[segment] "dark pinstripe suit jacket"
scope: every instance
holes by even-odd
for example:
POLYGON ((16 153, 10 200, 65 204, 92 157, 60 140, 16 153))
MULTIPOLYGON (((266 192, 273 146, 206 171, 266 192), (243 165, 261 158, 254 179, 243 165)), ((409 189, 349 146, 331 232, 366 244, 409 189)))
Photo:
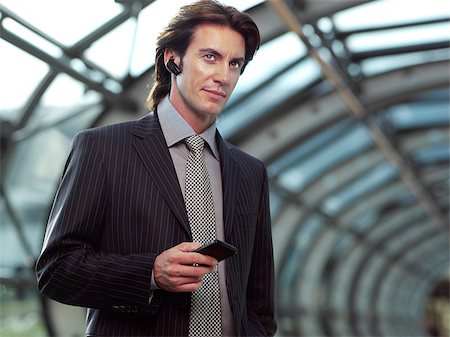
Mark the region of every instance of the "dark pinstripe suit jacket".
MULTIPOLYGON (((156 256, 165 250, 184 241, 192 241, 184 203, 172 161, 156 115, 151 112, 141 120, 87 130, 76 136, 49 219, 42 252, 36 267, 39 288, 44 295, 61 302, 88 308, 87 334, 94 336, 174 336, 187 335, 189 318, 190 293, 171 293, 160 290, 155 291, 149 304, 151 271, 156 256)), ((217 134, 223 182, 225 240, 238 248, 238 254, 227 261, 227 289, 238 335, 273 335, 276 329, 274 318, 274 276, 271 232, 266 171, 261 162, 244 153, 225 141, 217 134)))

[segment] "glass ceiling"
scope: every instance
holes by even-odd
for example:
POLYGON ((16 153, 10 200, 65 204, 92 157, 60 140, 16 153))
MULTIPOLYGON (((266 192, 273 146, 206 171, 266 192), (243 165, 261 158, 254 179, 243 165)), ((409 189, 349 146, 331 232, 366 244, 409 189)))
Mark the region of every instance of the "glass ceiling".
MULTIPOLYGON (((2 5, 41 32, 52 41, 48 41, 7 17, 3 19, 2 27, 19 36, 55 58, 59 58, 63 56, 62 48, 69 48, 112 19, 119 16, 124 10, 124 6, 111 0, 100 0, 96 1, 82 0, 74 2, 64 2, 52 0, 43 0, 36 2, 9 0, 3 0, 2 5)), ((170 7, 163 1, 155 1, 138 13, 139 7, 130 9, 136 11, 133 16, 126 20, 116 28, 108 32, 100 39, 96 40, 84 54, 86 59, 117 79, 122 79, 127 76, 138 77, 150 68, 154 63, 156 37, 158 33, 181 5, 193 2, 188 0, 171 0, 170 7)), ((32 92, 48 70, 47 65, 33 58, 1 40, 0 47, 3 62, 0 70, 4 79, 8 78, 9 81, 2 81, 0 91, 8 93, 0 102, 0 111, 19 108, 26 97, 30 96, 32 92), (20 69, 23 78, 17 76, 18 69, 6 66, 13 63, 24 65, 20 69), (24 88, 24 82, 29 85, 24 88)), ((56 105, 66 102, 66 97, 72 90, 63 90, 64 86, 59 86, 60 90, 53 95, 47 98, 49 104, 56 105)), ((227 2, 241 10, 245 10, 263 1, 261 0, 249 0, 243 1, 235 0, 227 2)), ((83 64, 72 64, 76 67, 84 68, 83 64)))
MULTIPOLYGON (((224 0, 228 4, 249 12, 263 30, 263 44, 247 68, 218 123, 221 134, 232 143, 262 160, 267 166, 270 181, 274 238, 278 284, 279 335, 394 335, 403 336, 424 333, 416 309, 438 277, 448 277, 448 221, 435 219, 448 219, 450 117, 448 84, 450 25, 450 7, 445 0, 408 0, 406 4, 397 0, 354 1, 350 8, 343 2, 304 0, 286 1, 297 18, 301 18, 310 41, 342 78, 343 82, 360 101, 366 115, 358 119, 310 54, 307 45, 294 33, 290 31, 269 2, 258 0, 224 0), (422 285, 411 300, 411 312, 403 313, 405 297, 414 285, 422 285), (384 309, 372 317, 366 312, 370 305, 384 309), (389 323, 389 314, 400 318, 396 324, 389 323), (405 286, 405 295, 392 295, 405 286), (361 318, 357 324, 352 319, 355 313, 361 318), (386 144, 374 137, 373 129, 386 144), (393 158, 402 158, 400 166, 393 158), (437 209, 439 216, 429 215, 437 209)), ((19 287, 22 279, 33 284, 32 265, 40 250, 46 218, 74 135, 83 128, 138 117, 146 112, 144 103, 151 80, 156 36, 179 6, 192 0, 148 1, 81 0, 68 2, 52 0, 29 1, 3 0, 0 6, 0 107, 2 164, 0 244, 0 278, 3 283, 19 287)), ((64 329, 53 322, 55 330, 64 329)))

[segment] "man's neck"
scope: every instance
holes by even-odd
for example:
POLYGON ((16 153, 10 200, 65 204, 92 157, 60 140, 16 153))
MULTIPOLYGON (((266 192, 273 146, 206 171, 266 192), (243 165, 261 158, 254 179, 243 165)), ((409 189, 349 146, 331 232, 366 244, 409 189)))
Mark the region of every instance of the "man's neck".
POLYGON ((201 134, 211 126, 215 122, 216 118, 210 115, 202 115, 181 107, 177 103, 172 100, 169 95, 169 100, 175 109, 185 121, 189 124, 196 134, 201 134))

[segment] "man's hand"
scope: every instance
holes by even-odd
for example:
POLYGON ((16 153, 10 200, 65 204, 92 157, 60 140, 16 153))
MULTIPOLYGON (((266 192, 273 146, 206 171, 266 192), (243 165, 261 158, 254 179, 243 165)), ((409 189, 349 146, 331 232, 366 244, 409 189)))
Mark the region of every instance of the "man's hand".
POLYGON ((164 290, 172 292, 195 292, 201 285, 203 276, 208 273, 213 272, 217 267, 218 261, 212 257, 193 252, 196 249, 202 245, 200 243, 184 242, 163 252, 155 259, 153 270, 153 276, 158 287, 164 290))

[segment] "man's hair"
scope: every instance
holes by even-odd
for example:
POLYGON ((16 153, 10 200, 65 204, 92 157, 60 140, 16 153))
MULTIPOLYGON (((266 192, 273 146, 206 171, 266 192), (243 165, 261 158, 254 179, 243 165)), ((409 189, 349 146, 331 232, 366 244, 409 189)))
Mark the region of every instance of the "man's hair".
POLYGON ((197 27, 202 24, 214 24, 231 28, 242 35, 245 41, 245 61, 241 73, 244 69, 246 65, 253 57, 260 44, 260 36, 259 31, 255 23, 248 15, 237 10, 236 8, 222 4, 215 0, 200 0, 200 1, 181 7, 178 13, 169 23, 163 32, 158 36, 155 60, 154 83, 146 102, 149 109, 154 110, 163 98, 170 92, 171 80, 170 72, 166 68, 164 62, 164 50, 171 49, 179 55, 182 59, 191 41, 197 27))

